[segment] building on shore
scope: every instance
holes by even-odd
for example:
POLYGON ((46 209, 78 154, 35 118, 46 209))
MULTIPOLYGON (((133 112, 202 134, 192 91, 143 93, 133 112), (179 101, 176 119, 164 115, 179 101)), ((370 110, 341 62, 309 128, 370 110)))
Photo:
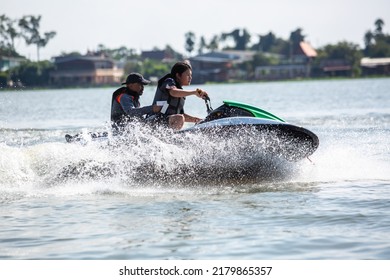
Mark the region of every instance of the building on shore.
POLYGON ((371 58, 365 57, 361 59, 361 63, 362 73, 364 76, 371 75, 382 75, 389 76, 390 74, 390 57, 378 58, 371 58))
POLYGON ((278 80, 282 79, 303 78, 307 78, 311 76, 312 67, 312 63, 313 59, 318 55, 314 48, 312 48, 310 44, 302 41, 299 45, 299 47, 296 52, 292 54, 289 58, 282 59, 278 65, 273 65, 257 66, 255 70, 255 80, 278 80))
POLYGON ((14 57, 4 56, 0 56, 0 71, 6 71, 13 68, 18 66, 23 62, 27 61, 27 59, 23 57, 14 57))
POLYGON ((84 56, 79 55, 75 56, 54 57, 55 70, 50 74, 51 84, 62 87, 73 86, 91 86, 114 85, 121 83, 123 78, 124 72, 123 68, 118 67, 114 60, 100 56, 90 56, 88 55, 84 56))
POLYGON ((245 73, 241 70, 233 66, 246 62, 251 61, 256 52, 252 51, 225 50, 223 51, 215 51, 203 54, 198 55, 190 58, 191 65, 193 66, 193 79, 194 83, 217 82, 224 82, 228 81, 232 79, 246 79, 247 73, 245 73))

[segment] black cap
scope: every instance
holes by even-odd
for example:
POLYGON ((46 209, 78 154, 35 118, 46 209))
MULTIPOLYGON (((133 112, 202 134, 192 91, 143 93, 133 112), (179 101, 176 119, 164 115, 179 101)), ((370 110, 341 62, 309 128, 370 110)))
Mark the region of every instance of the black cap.
POLYGON ((145 79, 144 78, 141 74, 137 73, 132 73, 127 76, 126 82, 123 82, 122 85, 126 84, 135 83, 139 83, 145 85, 146 85, 150 83, 150 81, 145 79))

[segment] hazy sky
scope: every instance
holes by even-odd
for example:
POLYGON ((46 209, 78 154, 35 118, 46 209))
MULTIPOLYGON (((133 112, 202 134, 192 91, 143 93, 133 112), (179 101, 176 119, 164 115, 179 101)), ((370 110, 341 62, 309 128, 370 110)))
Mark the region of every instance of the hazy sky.
MULTIPOLYGON (((25 15, 42 15, 40 33, 56 30, 57 34, 40 53, 42 59, 47 59, 65 52, 77 51, 82 53, 96 49, 100 43, 111 49, 123 46, 139 50, 150 50, 154 47, 163 48, 168 44, 176 50, 184 54, 185 34, 189 31, 194 32, 198 40, 202 35, 208 40, 213 36, 239 28, 245 28, 252 36, 252 43, 258 42, 258 34, 264 35, 271 31, 278 37, 288 39, 291 31, 302 28, 307 40, 316 48, 345 40, 363 46, 363 36, 366 31, 373 30, 375 20, 379 18, 385 21, 384 32, 390 34, 390 0, 229 0, 167 0, 163 1, 151 0, 6 0, 0 0, 0 13, 17 20, 25 15)), ((16 45, 17 51, 31 59, 36 60, 36 52, 33 46, 26 47, 23 41, 19 40, 16 45)))

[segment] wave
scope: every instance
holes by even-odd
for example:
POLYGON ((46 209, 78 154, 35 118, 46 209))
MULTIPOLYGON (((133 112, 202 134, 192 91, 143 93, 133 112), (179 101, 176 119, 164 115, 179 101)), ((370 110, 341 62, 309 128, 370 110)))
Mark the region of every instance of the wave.
POLYGON ((241 192, 282 191, 286 189, 309 188, 323 182, 350 180, 390 180, 389 165, 385 159, 389 152, 388 148, 377 139, 383 135, 368 134, 362 143, 361 134, 336 134, 320 131, 320 147, 311 158, 312 162, 306 160, 296 163, 289 162, 279 157, 270 157, 264 150, 264 142, 251 143, 240 137, 215 141, 204 135, 190 135, 168 134, 160 130, 154 130, 140 126, 135 126, 130 134, 116 140, 111 139, 107 142, 88 141, 83 145, 72 143, 65 143, 63 130, 35 130, 7 131, 8 139, 13 135, 32 135, 34 140, 29 139, 29 145, 20 145, 7 141, 0 142, 0 197, 4 200, 29 196, 101 194, 141 195, 172 191, 209 192, 213 193, 228 192, 241 192), (379 157, 374 152, 386 152, 387 148, 387 154, 379 157))

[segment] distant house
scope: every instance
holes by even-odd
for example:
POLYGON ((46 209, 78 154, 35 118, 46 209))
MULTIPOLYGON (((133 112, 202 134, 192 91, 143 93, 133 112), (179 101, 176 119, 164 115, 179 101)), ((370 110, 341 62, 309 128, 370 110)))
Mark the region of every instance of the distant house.
POLYGON ((246 73, 241 73, 241 71, 234 68, 233 66, 244 62, 252 60, 255 53, 254 51, 240 51, 229 50, 225 51, 218 51, 201 54, 191 58, 190 61, 193 68, 193 83, 218 82, 223 82, 232 79, 240 79, 246 73))
POLYGON ((389 57, 381 58, 370 58, 366 57, 361 59, 361 63, 362 73, 364 75, 390 75, 390 59, 389 57))
POLYGON ((301 78, 310 77, 311 75, 312 60, 317 56, 317 52, 309 43, 301 41, 299 47, 296 52, 292 54, 290 58, 286 58, 281 64, 277 65, 258 66, 255 70, 255 80, 275 80, 282 79, 301 78))
POLYGON ((321 61, 319 66, 320 76, 324 76, 322 75, 335 77, 344 76, 351 76, 352 74, 352 64, 345 59, 325 59, 321 61))
POLYGON ((50 75, 52 84, 59 86, 88 86, 111 85, 116 85, 122 82, 124 72, 122 68, 118 68, 115 62, 111 59, 99 56, 66 56, 62 57, 55 57, 54 62, 56 69, 50 75))
POLYGON ((23 62, 27 60, 26 59, 22 57, 14 57, 0 56, 0 71, 6 71, 14 67, 20 66, 19 65, 23 62))

